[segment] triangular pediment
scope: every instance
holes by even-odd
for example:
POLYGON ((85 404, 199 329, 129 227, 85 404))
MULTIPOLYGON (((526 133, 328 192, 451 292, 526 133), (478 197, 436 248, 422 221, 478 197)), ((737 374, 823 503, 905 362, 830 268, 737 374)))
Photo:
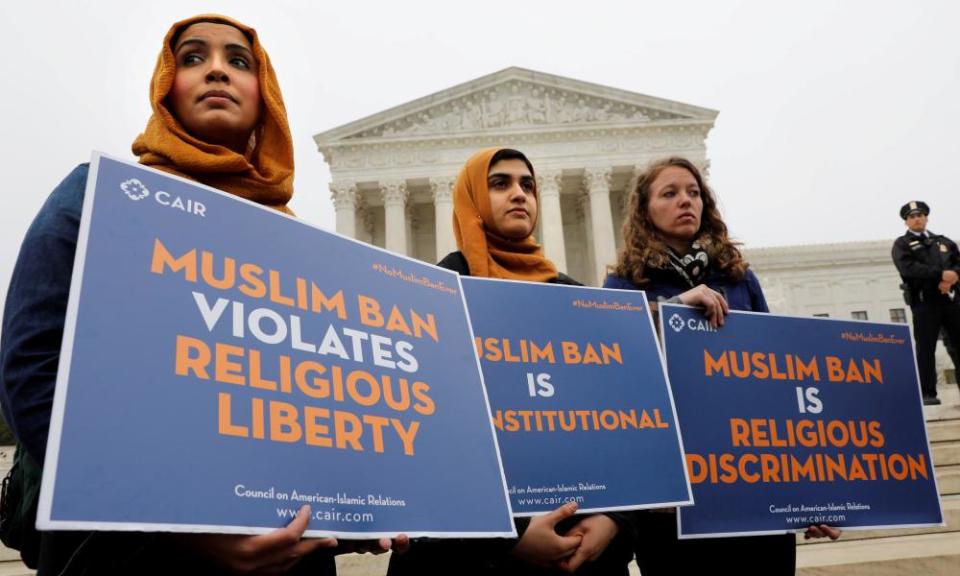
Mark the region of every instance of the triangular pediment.
POLYGON ((717 115, 716 111, 617 89, 519 68, 509 68, 356 121, 314 136, 319 145, 342 142, 441 136, 456 136, 468 134, 563 128, 646 125, 653 123, 675 121, 698 121, 711 123, 717 115))

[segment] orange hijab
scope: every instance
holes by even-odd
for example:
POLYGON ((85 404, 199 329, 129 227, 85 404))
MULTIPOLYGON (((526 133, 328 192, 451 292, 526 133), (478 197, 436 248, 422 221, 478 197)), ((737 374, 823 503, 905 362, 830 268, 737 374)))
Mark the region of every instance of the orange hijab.
POLYGON ((254 29, 224 16, 206 13, 174 24, 166 34, 150 85, 150 99, 153 112, 144 131, 133 143, 132 150, 142 164, 185 177, 290 214, 286 206, 293 194, 294 165, 292 140, 280 90, 274 71, 254 29), (176 71, 176 62, 171 43, 174 36, 188 26, 198 22, 216 22, 234 26, 249 38, 258 66, 258 77, 261 96, 261 119, 254 133, 255 146, 247 156, 240 154, 226 147, 207 143, 189 134, 167 107, 165 100, 171 89, 176 71))
POLYGON ((491 159, 502 148, 489 148, 480 151, 471 157, 460 172, 454 188, 454 206, 453 223, 457 246, 466 258, 472 276, 543 282, 557 277, 557 271, 553 263, 544 257, 532 234, 523 240, 512 240, 496 235, 487 183, 491 159))

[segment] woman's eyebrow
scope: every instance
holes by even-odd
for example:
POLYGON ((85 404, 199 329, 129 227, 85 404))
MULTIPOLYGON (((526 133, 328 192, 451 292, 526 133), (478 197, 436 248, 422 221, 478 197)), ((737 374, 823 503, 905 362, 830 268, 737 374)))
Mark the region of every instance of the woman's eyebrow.
MULTIPOLYGON (((193 44, 202 47, 208 47, 208 42, 201 38, 188 38, 179 42, 174 52, 178 52, 185 46, 193 44)), ((240 51, 245 53, 252 58, 253 54, 251 50, 244 45, 233 43, 225 44, 225 49, 229 51, 240 51)))
POLYGON ((226 44, 225 48, 230 51, 241 51, 247 54, 252 58, 253 56, 252 50, 243 45, 237 44, 231 44, 226 44))
POLYGON ((175 48, 173 52, 179 52, 185 45, 192 44, 196 44, 206 48, 207 42, 200 38, 188 38, 180 41, 175 48))

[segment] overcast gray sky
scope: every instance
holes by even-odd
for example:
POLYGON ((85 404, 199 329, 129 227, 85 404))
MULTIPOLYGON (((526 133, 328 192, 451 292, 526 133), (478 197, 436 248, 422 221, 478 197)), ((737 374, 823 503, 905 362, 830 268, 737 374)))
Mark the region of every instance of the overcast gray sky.
POLYGON ((309 2, 85 1, 63 2, 35 0, 0 3, 0 53, 4 201, 0 217, 0 297, 4 296, 20 242, 31 219, 54 186, 95 148, 125 158, 149 114, 147 87, 162 38, 171 22, 209 10, 230 15, 257 28, 279 75, 295 140, 297 172, 293 207, 302 218, 332 229, 334 218, 328 190, 329 173, 311 138, 314 134, 453 85, 514 65, 720 110, 707 144, 712 180, 732 233, 749 247, 883 239, 903 233, 897 210, 908 199, 924 199, 932 205, 930 228, 950 235, 960 230, 960 145, 960 3, 952 1, 669 1, 499 1, 309 2))

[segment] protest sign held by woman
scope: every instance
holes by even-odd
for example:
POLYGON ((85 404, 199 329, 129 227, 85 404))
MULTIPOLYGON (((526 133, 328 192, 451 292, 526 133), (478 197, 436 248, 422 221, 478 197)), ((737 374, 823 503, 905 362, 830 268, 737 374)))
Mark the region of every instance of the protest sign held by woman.
MULTIPOLYGON (((605 288, 644 290, 650 302, 664 301, 700 307, 711 325, 720 327, 730 309, 763 312, 769 311, 757 277, 753 274, 736 245, 730 238, 713 193, 694 164, 685 158, 671 157, 651 164, 640 176, 628 199, 623 228, 624 244, 612 273, 605 281, 605 288)), ((638 513, 637 518, 637 562, 644 576, 716 570, 719 558, 736 558, 748 574, 793 574, 795 570, 795 538, 793 533, 778 535, 678 540, 675 509, 638 513)), ((807 537, 839 537, 840 530, 823 525, 808 528, 807 537)))
MULTIPOLYGON (((254 29, 222 15, 201 15, 174 24, 165 36, 150 86, 152 116, 132 147, 142 164, 196 181, 285 213, 293 192, 293 147, 282 96, 272 65, 254 29)), ((36 471, 43 465, 88 167, 85 163, 72 171, 51 194, 25 236, 7 296, 0 347, 0 397, 5 417, 18 438, 23 458, 28 458, 36 471)), ((167 534, 92 532, 45 532, 33 535, 36 541, 21 548, 28 565, 38 564, 39 574, 120 573, 139 574, 201 573, 334 574, 333 552, 338 542, 332 538, 302 538, 309 522, 309 507, 304 506, 290 525, 265 535, 167 534)), ((392 544, 386 539, 360 547, 381 552, 392 544)), ((39 484, 39 473, 26 484, 39 484)))
MULTIPOLYGON (((580 284, 562 273, 543 254, 533 235, 538 215, 537 185, 533 165, 522 153, 512 149, 491 148, 480 151, 470 158, 459 174, 454 190, 454 230, 459 250, 444 257, 439 265, 464 275, 535 282, 547 282, 576 285, 580 284)), ((389 575, 400 576, 456 570, 459 574, 522 574, 555 573, 557 569, 580 574, 627 574, 627 566, 631 559, 632 513, 599 514, 576 516, 576 504, 568 503, 548 513, 528 519, 517 519, 518 540, 464 540, 415 542, 407 554, 395 554, 391 560, 389 575)))

